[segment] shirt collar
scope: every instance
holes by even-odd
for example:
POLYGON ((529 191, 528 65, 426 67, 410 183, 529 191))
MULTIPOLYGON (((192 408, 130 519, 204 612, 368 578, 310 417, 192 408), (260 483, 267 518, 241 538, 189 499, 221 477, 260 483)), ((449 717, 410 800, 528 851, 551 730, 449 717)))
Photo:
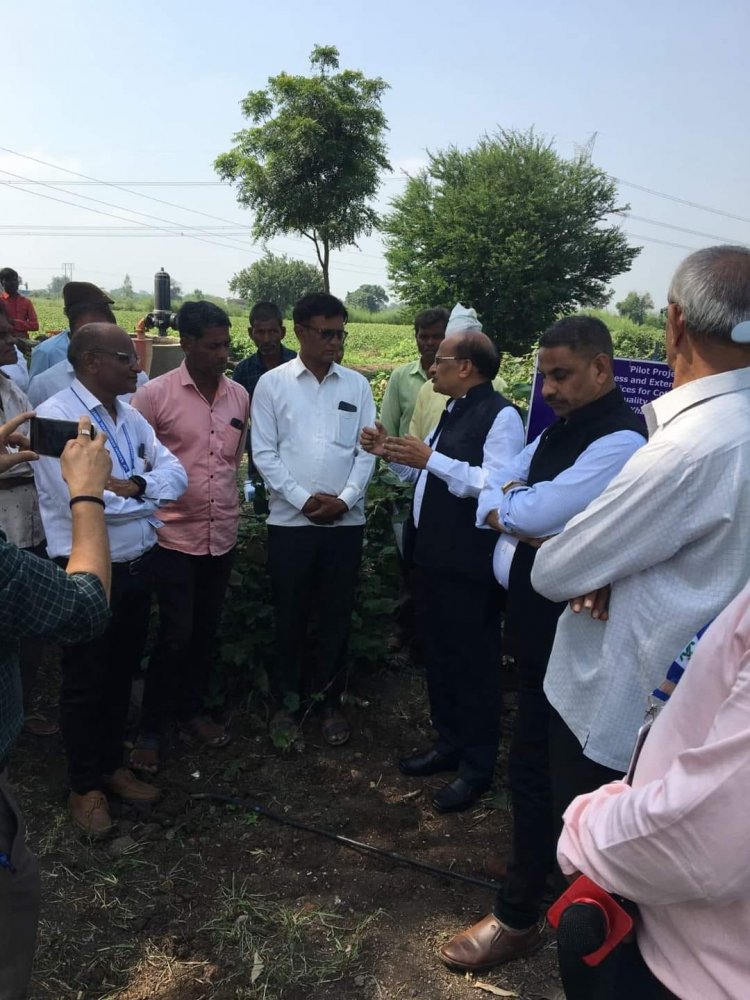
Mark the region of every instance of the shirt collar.
MULTIPOLYGON (((91 411, 99 407, 108 415, 108 411, 102 402, 75 377, 69 389, 75 393, 84 405, 91 411)), ((125 412, 124 406, 119 397, 115 397, 115 405, 118 423, 123 417, 125 412)))
MULTIPOLYGON (((188 370, 184 359, 179 368, 179 372, 180 382, 183 386, 190 385, 200 394, 200 392, 188 370)), ((219 379, 218 389, 215 398, 219 398, 227 391, 226 387, 227 379, 223 374, 219 379)))
POLYGON ((750 366, 704 377, 689 382, 669 391, 662 396, 643 406, 643 415, 646 421, 650 436, 657 428, 665 426, 682 412, 711 398, 738 391, 750 389, 750 366))
MULTIPOLYGON (((289 362, 293 375, 298 378, 307 373, 314 378, 317 378, 313 374, 304 364, 301 358, 298 356, 294 358, 289 362)), ((323 381, 332 376, 341 377, 341 368, 337 363, 333 362, 323 381)))
POLYGON ((429 377, 422 366, 420 358, 407 364, 407 375, 419 375, 423 381, 427 381, 429 377))

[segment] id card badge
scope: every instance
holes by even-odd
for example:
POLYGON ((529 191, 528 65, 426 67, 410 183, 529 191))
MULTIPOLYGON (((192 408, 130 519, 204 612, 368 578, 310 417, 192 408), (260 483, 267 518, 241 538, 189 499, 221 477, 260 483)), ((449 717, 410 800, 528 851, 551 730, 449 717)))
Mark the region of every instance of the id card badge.
POLYGON ((158 530, 164 526, 164 522, 163 522, 155 516, 153 515, 147 518, 147 522, 153 527, 158 530))

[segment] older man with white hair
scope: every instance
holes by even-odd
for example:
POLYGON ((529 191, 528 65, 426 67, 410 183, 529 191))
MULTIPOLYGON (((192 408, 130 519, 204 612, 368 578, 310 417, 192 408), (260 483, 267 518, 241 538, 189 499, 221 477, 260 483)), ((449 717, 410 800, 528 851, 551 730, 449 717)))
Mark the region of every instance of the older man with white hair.
POLYGON ((405 540, 405 559, 413 567, 419 631, 426 656, 431 719, 438 736, 434 746, 400 760, 401 772, 413 778, 455 770, 458 776, 438 790, 431 801, 439 813, 466 809, 491 785, 500 733, 500 612, 503 593, 492 576, 493 534, 476 528, 477 499, 488 471, 505 466, 523 447, 523 424, 517 411, 491 384, 498 371, 498 353, 489 338, 478 329, 477 315, 459 305, 453 312, 446 337, 439 346, 431 372, 437 391, 448 398, 434 433, 424 441, 414 436, 389 437, 381 423, 362 432, 362 447, 392 463, 391 468, 404 480, 417 484, 405 540))

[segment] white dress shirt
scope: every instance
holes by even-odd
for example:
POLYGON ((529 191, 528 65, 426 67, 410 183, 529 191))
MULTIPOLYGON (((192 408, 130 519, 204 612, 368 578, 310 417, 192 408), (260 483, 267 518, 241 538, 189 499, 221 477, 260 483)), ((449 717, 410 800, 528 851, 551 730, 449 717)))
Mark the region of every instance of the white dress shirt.
POLYGON ((313 525, 300 510, 314 493, 325 493, 337 496, 350 508, 334 526, 360 525, 364 523, 364 495, 374 467, 374 458, 359 447, 361 428, 374 424, 375 406, 369 384, 361 374, 334 363, 321 383, 298 357, 264 373, 257 383, 252 400, 251 424, 253 461, 267 484, 270 509, 268 524, 297 527, 313 525))
MULTIPOLYGON (((27 394, 32 407, 35 408, 52 396, 71 385, 75 377, 73 366, 68 360, 63 360, 32 377, 30 381, 27 394)), ((137 387, 139 388, 148 382, 148 376, 142 370, 137 377, 137 387)), ((129 393, 121 395, 118 399, 129 404, 133 394, 129 393)))
POLYGON ((592 442, 569 468, 564 470, 552 480, 537 483, 532 486, 518 486, 503 494, 502 485, 511 482, 525 483, 528 478, 531 461, 541 438, 541 434, 508 464, 488 474, 478 502, 477 528, 490 528, 485 523, 487 516, 495 510, 506 531, 499 534, 493 557, 493 568, 498 581, 504 588, 508 587, 510 569, 518 538, 545 538, 558 534, 572 517, 587 507, 592 500, 599 496, 636 450, 644 444, 644 437, 634 431, 624 430, 606 435, 592 442))
POLYGON ((16 363, 8 365, 1 366, 0 371, 4 372, 16 385, 23 393, 27 393, 29 385, 29 379, 28 366, 25 357, 16 345, 16 363))
MULTIPOLYGON (((31 463, 25 462, 14 466, 0 475, 0 527, 8 540, 20 548, 30 548, 39 545, 44 539, 44 535, 31 463), (16 480, 23 477, 25 482, 10 489, 2 489, 2 480, 16 480)), ((0 424, 31 409, 27 398, 12 379, 4 374, 0 374, 0 424)), ((25 422, 17 430, 27 437, 30 426, 25 422)))
MULTIPOLYGON (((516 457, 523 446, 524 434, 523 422, 514 407, 508 405, 498 413, 485 439, 482 466, 472 466, 467 462, 453 458, 434 450, 427 462, 425 469, 417 469, 392 462, 389 467, 404 482, 416 483, 413 507, 413 523, 418 527, 420 513, 429 472, 445 482, 451 494, 460 498, 478 498, 486 479, 492 472, 507 465, 516 457)), ((433 438, 434 431, 424 440, 434 448, 439 443, 440 433, 433 438)), ((456 400, 449 400, 445 408, 450 412, 456 400)))
POLYGON ((625 771, 651 690, 663 679, 668 665, 697 631, 721 611, 750 579, 750 367, 698 379, 673 390, 643 408, 650 437, 597 499, 569 522, 563 532, 540 547, 530 580, 537 591, 553 601, 566 601, 611 583, 608 621, 593 620, 588 612, 573 614, 567 607, 559 622, 544 687, 547 698, 579 740, 587 757, 610 768, 625 771))
MULTIPOLYGON (((161 524, 157 514, 159 507, 180 497, 187 487, 187 476, 180 462, 159 442, 147 421, 129 405, 116 399, 116 424, 101 402, 76 378, 70 387, 61 391, 37 408, 37 416, 56 419, 77 420, 83 415, 89 415, 98 431, 97 415, 106 426, 108 438, 106 446, 112 457, 112 476, 121 480, 137 474, 147 482, 143 498, 123 498, 108 490, 104 491, 105 517, 113 563, 128 562, 139 557, 156 543, 156 530, 161 524), (113 438, 117 443, 125 468, 112 444, 113 438)), ((69 505, 70 494, 61 474, 59 458, 41 457, 33 465, 49 554, 52 558, 69 556, 71 549, 71 517, 69 505)))

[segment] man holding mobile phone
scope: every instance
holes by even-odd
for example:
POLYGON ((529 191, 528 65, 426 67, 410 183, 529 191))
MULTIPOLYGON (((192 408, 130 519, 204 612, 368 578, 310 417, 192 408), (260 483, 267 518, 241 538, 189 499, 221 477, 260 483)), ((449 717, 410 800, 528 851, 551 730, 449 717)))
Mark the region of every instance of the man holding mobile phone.
MULTIPOLYGON (((92 837, 106 833, 112 826, 105 791, 127 801, 154 802, 160 794, 153 785, 140 781, 122 764, 123 744, 132 677, 138 667, 145 641, 152 588, 152 559, 161 506, 179 498, 187 486, 187 477, 179 461, 159 443, 152 429, 142 416, 117 397, 134 390, 140 365, 127 332, 110 323, 91 323, 79 329, 70 341, 69 358, 77 375, 72 384, 39 406, 37 416, 71 420, 85 413, 98 428, 114 463, 104 496, 105 515, 112 559, 112 620, 105 634, 96 640, 63 649, 60 716, 71 787, 70 806, 73 822, 92 837)), ((45 456, 34 467, 49 555, 64 566, 71 554, 71 518, 58 459, 45 456)))
MULTIPOLYGON (((76 441, 68 444, 60 462, 71 519, 71 547, 66 573, 52 562, 23 551, 0 536, 0 770, 0 939, 4 943, 0 968, 0 997, 26 997, 36 942, 40 889, 37 860, 26 845, 23 819, 8 780, 8 756, 23 724, 23 711, 19 665, 19 643, 31 636, 59 641, 87 642, 106 628, 109 616, 110 560, 103 508, 103 493, 111 472, 111 461, 102 441, 91 441, 91 418, 82 416, 76 441)), ((0 475, 38 460, 18 430, 32 415, 25 411, 0 426, 0 475), (9 446, 20 449, 10 453, 9 446)))

